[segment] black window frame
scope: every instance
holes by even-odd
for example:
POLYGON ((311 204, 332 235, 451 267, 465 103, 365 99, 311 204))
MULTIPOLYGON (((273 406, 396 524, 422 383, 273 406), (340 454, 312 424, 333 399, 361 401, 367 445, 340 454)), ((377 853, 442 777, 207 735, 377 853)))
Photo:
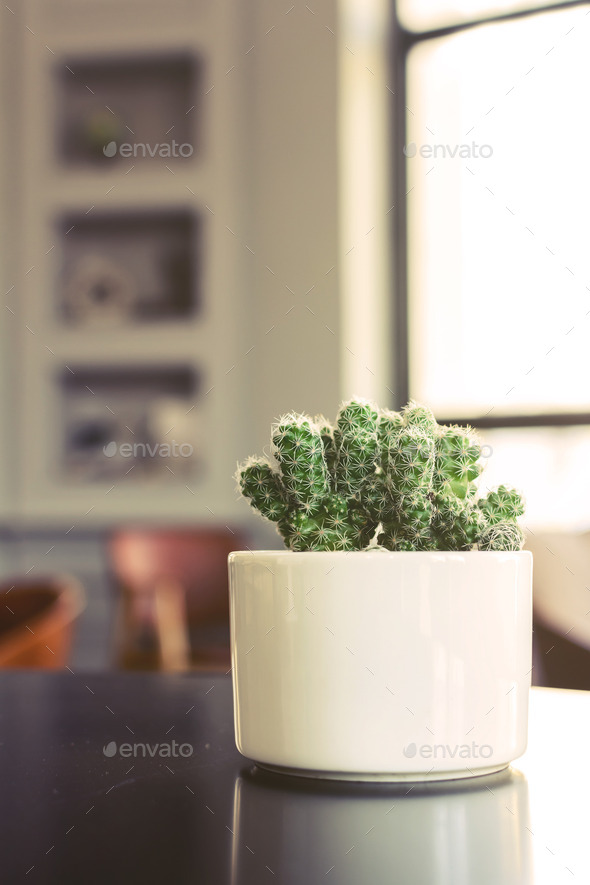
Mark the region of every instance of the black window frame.
MULTIPOLYGON (((407 62, 410 52, 417 46, 428 41, 451 36, 480 26, 516 20, 590 4, 590 0, 569 0, 477 17, 445 26, 416 31, 404 27, 398 15, 396 0, 392 0, 392 20, 390 46, 391 71, 395 88, 391 97, 392 109, 391 115, 392 131, 391 142, 393 157, 392 166, 394 207, 392 227, 394 265, 392 282, 394 290, 393 319, 393 378, 392 389, 396 409, 409 401, 411 395, 409 363, 410 351, 410 333, 408 319, 409 290, 408 283, 408 213, 407 162, 403 150, 407 142, 407 62)), ((550 427, 564 427, 590 425, 590 412, 533 413, 502 415, 493 415, 494 407, 486 414, 461 417, 451 415, 438 417, 442 423, 468 424, 479 429, 550 427)))

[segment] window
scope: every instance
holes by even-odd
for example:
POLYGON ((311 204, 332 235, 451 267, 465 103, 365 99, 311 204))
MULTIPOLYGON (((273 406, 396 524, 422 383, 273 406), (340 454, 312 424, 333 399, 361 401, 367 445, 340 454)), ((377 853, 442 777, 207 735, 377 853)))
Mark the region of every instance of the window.
POLYGON ((486 0, 442 3, 431 0, 398 0, 394 39, 394 62, 397 68, 395 143, 397 226, 398 355, 396 377, 398 400, 414 397, 430 404, 441 420, 460 420, 480 428, 491 449, 485 482, 511 481, 524 489, 531 526, 589 527, 590 522, 590 256, 588 248, 590 177, 585 148, 590 142, 590 114, 584 95, 590 80, 590 5, 586 3, 537 4, 486 0))

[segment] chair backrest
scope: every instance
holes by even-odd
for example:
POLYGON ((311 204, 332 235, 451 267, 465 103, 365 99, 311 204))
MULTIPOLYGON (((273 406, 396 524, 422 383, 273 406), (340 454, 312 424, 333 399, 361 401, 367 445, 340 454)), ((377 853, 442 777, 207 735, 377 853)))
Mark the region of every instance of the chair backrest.
POLYGON ((58 669, 66 666, 70 649, 74 622, 84 607, 84 595, 81 585, 73 578, 66 576, 31 581, 18 579, 0 585, 0 668, 28 667, 33 668, 58 669))
POLYGON ((243 546, 239 537, 225 527, 221 529, 214 528, 163 530, 146 528, 116 531, 111 537, 108 545, 111 563, 118 583, 128 592, 140 594, 152 592, 155 586, 163 581, 172 581, 181 584, 185 591, 188 620, 201 623, 228 619, 228 590, 227 557, 230 552, 243 546))
POLYGON ((546 626, 563 635, 570 641, 590 650, 590 592, 590 533, 537 533, 528 535, 526 547, 533 553, 533 600, 535 614, 546 626))

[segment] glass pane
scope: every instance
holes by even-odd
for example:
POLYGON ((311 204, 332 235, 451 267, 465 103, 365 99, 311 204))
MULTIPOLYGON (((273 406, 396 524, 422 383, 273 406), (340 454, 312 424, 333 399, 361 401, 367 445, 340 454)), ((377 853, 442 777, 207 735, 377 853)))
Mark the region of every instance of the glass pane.
POLYGON ((397 0, 397 10, 400 21, 405 28, 418 32, 445 27, 489 17, 542 7, 558 5, 559 0, 397 0))
POLYGON ((509 414, 522 412, 590 410, 590 264, 588 206, 590 177, 586 146, 590 143, 590 115, 583 91, 590 79, 586 6, 500 24, 489 25, 420 45, 408 59, 408 174, 411 395, 430 404, 439 415, 509 414))
POLYGON ((485 444, 486 466, 480 480, 482 493, 501 484, 518 488, 525 495, 526 509, 523 525, 534 531, 540 530, 587 531, 590 527, 590 472, 587 467, 590 460, 590 426, 565 428, 498 429, 479 433, 485 444))

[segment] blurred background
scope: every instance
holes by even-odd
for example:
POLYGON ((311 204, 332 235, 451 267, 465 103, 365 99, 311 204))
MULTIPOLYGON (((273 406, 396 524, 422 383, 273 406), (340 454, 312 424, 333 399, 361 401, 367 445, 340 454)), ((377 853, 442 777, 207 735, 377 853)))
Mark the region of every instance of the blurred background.
POLYGON ((0 13, 0 279, 4 299, 0 319, 0 596, 0 665, 63 665, 92 671, 111 668, 228 669, 226 555, 232 549, 282 546, 279 538, 238 499, 233 478, 236 461, 266 448, 271 420, 290 409, 334 416, 341 399, 360 394, 397 409, 411 397, 430 404, 439 420, 471 423, 484 435, 485 485, 514 484, 526 494, 528 544, 535 554, 535 682, 590 689, 590 261, 587 250, 590 122, 582 93, 589 76, 590 4, 496 0, 325 0, 310 4, 259 0, 14 0, 0 13), (42 615, 33 648, 14 629, 42 615))

